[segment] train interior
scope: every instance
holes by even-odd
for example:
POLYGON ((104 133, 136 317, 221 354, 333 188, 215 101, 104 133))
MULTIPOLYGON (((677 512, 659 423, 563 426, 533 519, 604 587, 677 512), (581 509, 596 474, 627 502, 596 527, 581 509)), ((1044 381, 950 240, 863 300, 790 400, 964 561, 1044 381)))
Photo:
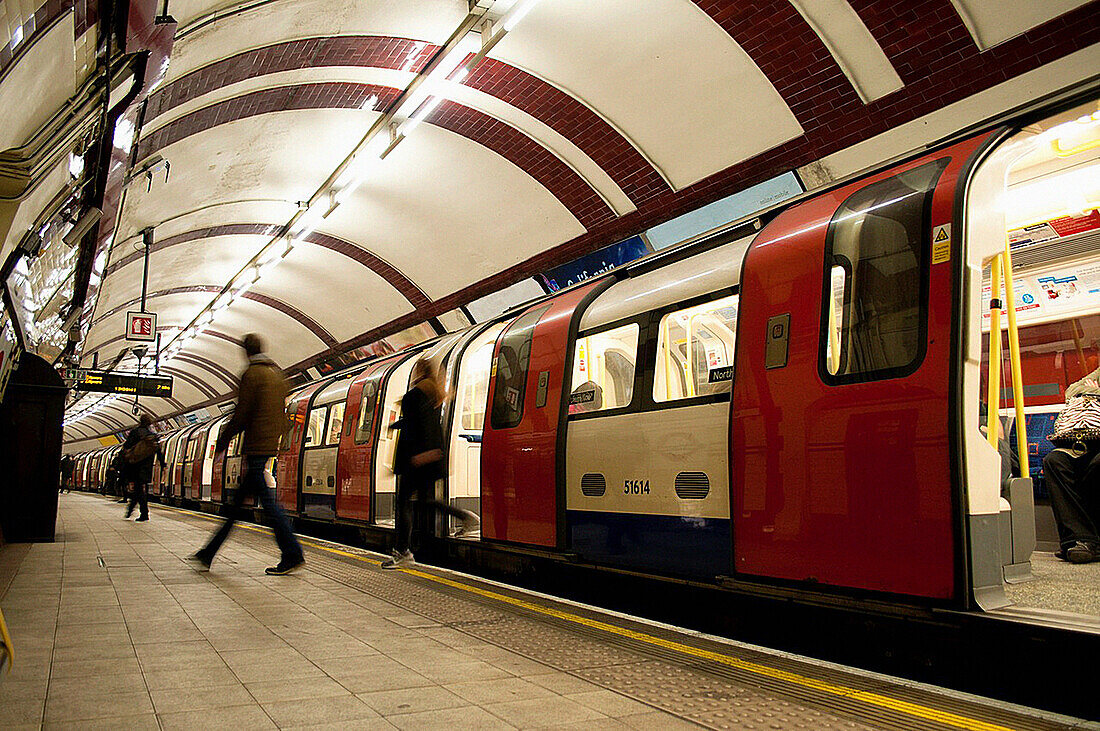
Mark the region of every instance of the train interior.
POLYGON ((393 472, 394 461, 398 432, 390 427, 399 419, 401 399, 408 390, 413 367, 418 357, 413 355, 404 357, 392 370, 381 388, 380 418, 377 442, 377 453, 374 459, 374 477, 375 483, 374 508, 375 524, 387 527, 395 526, 395 514, 396 476, 393 472))
MULTIPOLYGON (((1019 462, 1017 413, 1013 390, 1012 349, 1008 330, 1007 307, 1014 305, 1018 327, 1023 406, 1024 463, 1032 481, 1036 551, 1030 556, 1030 571, 1009 578, 1007 593, 1015 605, 1088 616, 1099 626, 1100 607, 1094 589, 1100 579, 1100 564, 1073 565, 1054 557, 1059 541, 1042 460, 1054 447, 1048 438, 1064 402, 1066 389, 1100 367, 1100 101, 1093 101, 1027 126, 999 147, 974 178, 978 187, 987 168, 1003 182, 1000 207, 1011 254, 1011 299, 1002 276, 997 281, 999 293, 994 293, 993 267, 985 261, 981 283, 981 357, 979 394, 978 440, 990 438, 984 417, 991 399, 997 393, 998 442, 1010 452, 1012 462, 1019 462), (991 347, 991 300, 999 296, 1006 304, 1000 324, 1000 348, 991 347), (995 359, 996 390, 989 389, 991 348, 995 359)), ((1001 494, 1010 501, 1015 497, 1004 487, 1001 494)))
MULTIPOLYGON (((497 323, 478 333, 466 344, 460 353, 450 359, 446 384, 454 383, 453 370, 458 367, 457 380, 451 402, 451 427, 448 443, 448 472, 449 499, 456 507, 480 514, 481 478, 481 447, 486 409, 487 395, 494 349, 497 338, 504 328, 504 323, 497 323)), ((453 517, 446 532, 451 533, 458 527, 453 517)))

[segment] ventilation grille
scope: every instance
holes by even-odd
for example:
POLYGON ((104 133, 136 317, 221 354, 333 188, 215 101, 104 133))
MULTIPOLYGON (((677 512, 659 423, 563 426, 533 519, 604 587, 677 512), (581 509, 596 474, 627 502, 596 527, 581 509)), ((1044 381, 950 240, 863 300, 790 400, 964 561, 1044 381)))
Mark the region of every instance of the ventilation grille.
POLYGON ((1048 264, 1056 260, 1075 258, 1093 253, 1100 249, 1100 233, 1094 232, 1088 232, 1048 242, 1039 243, 1013 250, 1012 256, 1014 269, 1048 264))
POLYGON ((675 479, 675 491, 678 497, 682 499, 705 499, 709 493, 709 479, 705 472, 679 472, 675 479))
POLYGON ((599 473, 587 473, 581 477, 581 491, 583 495, 590 497, 599 497, 604 495, 606 491, 606 481, 604 475, 599 473))

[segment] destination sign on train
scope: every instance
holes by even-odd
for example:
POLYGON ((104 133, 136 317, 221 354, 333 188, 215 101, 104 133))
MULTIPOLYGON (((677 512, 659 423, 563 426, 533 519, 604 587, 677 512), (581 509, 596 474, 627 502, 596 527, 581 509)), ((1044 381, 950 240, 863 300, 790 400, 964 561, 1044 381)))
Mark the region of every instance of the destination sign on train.
POLYGON ((75 390, 120 394, 131 394, 139 396, 155 396, 168 398, 172 396, 173 380, 172 376, 149 375, 82 369, 71 369, 65 373, 73 383, 75 390))

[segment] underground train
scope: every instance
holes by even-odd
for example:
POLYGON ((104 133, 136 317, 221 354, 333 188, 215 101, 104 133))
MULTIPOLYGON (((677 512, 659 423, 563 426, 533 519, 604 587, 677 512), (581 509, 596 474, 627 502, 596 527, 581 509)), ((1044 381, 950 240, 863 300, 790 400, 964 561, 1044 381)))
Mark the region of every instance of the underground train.
MULTIPOLYGON (((991 259, 1004 251, 1014 185, 1096 157, 1100 147, 1062 137, 1100 138, 1100 116, 1095 101, 1048 117, 957 138, 668 250, 502 313, 499 317, 309 383, 288 396, 288 430, 272 466, 280 505, 301 519, 390 529, 394 518, 394 422, 415 361, 426 357, 436 366, 448 394, 442 414, 448 472, 437 488, 443 498, 482 516, 480 536, 448 539, 450 525, 437 525, 441 540, 463 540, 625 571, 742 587, 790 587, 804 596, 835 594, 958 608, 1002 605, 1005 568, 1027 560, 1031 491, 1002 495, 1000 456, 981 431, 988 343, 989 299, 982 294, 991 259)), ((240 483, 239 439, 221 456, 212 451, 224 417, 169 433, 163 440, 168 469, 156 468, 151 492, 165 500, 228 503, 240 483)), ((113 450, 80 455, 77 486, 97 490, 113 450)))

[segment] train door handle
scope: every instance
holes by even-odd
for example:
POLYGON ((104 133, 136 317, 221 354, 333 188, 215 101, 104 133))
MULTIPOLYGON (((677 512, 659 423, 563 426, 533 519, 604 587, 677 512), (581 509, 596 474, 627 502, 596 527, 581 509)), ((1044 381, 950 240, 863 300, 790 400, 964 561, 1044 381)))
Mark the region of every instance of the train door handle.
POLYGON ((307 475, 306 478, 306 486, 312 486, 313 480, 312 476, 307 475))
POLYGON ((335 487, 335 480, 334 476, 330 475, 327 479, 327 485, 330 489, 335 487))
POLYGON ((765 348, 765 369, 783 368, 787 365, 790 322, 790 312, 768 318, 765 348))
POLYGON ((549 379, 549 371, 543 371, 539 373, 536 394, 536 408, 543 408, 546 404, 549 379))

